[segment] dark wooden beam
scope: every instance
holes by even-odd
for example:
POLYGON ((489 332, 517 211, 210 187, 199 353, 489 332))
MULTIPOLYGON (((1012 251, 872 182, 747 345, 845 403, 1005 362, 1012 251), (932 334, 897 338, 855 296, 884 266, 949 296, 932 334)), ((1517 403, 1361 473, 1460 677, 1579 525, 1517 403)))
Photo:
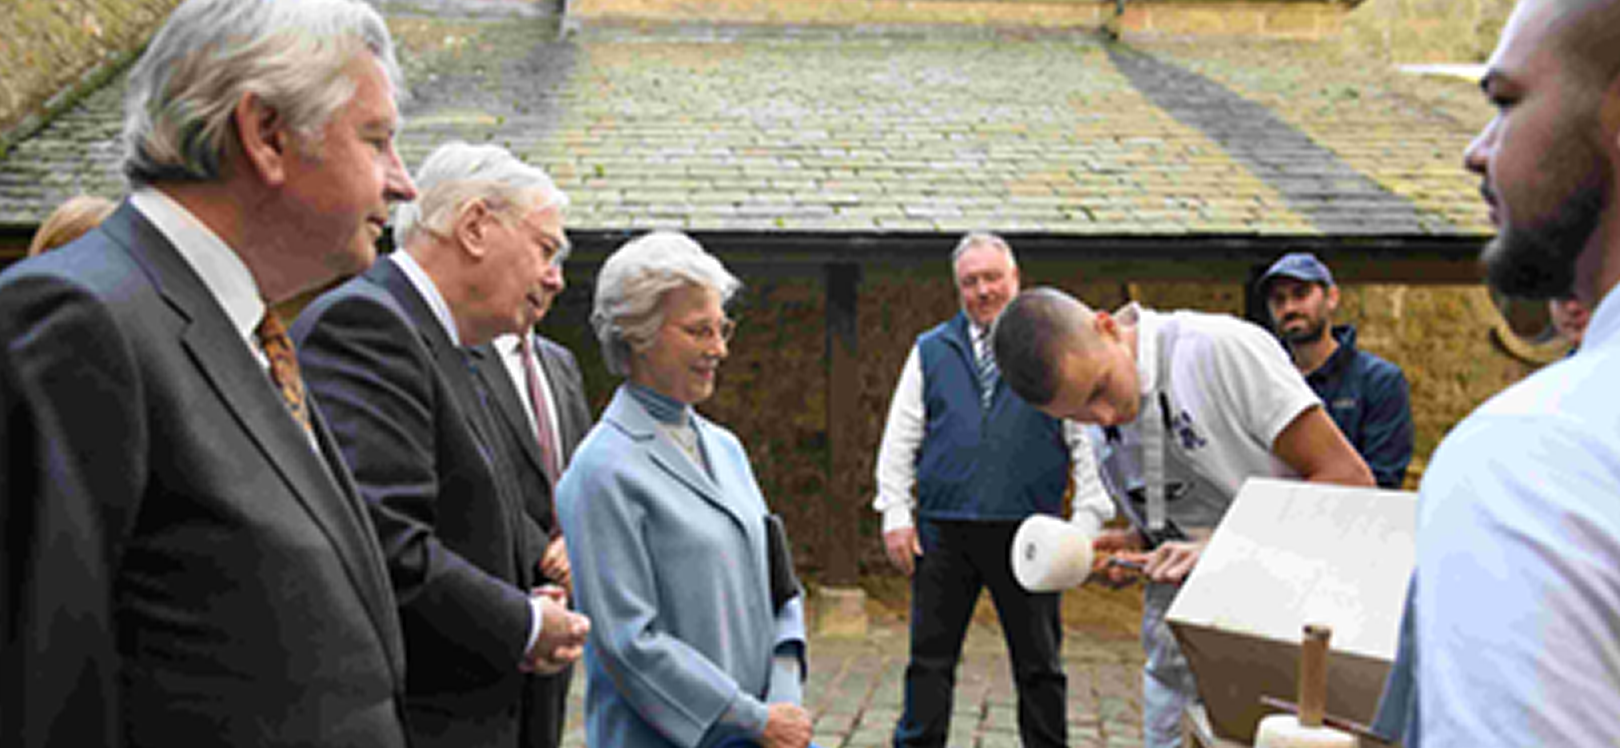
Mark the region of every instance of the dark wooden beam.
MULTIPOLYGON (((1341 283, 1453 284, 1478 282, 1477 255, 1486 237, 1400 236, 1355 237, 1335 236, 1192 235, 1178 236, 1120 235, 1061 235, 1014 232, 1005 234, 1025 268, 1070 268, 1082 265, 1089 277, 1110 277, 1134 281, 1199 280, 1242 283, 1251 277, 1254 265, 1264 265, 1287 251, 1313 251, 1332 266, 1341 283)), ((852 263, 870 268, 939 263, 960 238, 957 234, 914 232, 693 232, 692 236, 727 262, 788 274, 819 273, 826 263, 852 263)), ((569 231, 575 250, 570 266, 587 278, 608 254, 642 231, 597 229, 569 231)), ((0 225, 0 268, 21 257, 35 227, 31 225, 0 225)))
POLYGON ((826 359, 828 363, 826 429, 828 449, 827 481, 829 500, 824 502, 825 519, 823 523, 821 548, 816 555, 824 565, 823 585, 835 587, 854 587, 858 584, 859 532, 859 512, 862 502, 855 489, 856 460, 859 452, 870 449, 870 445, 855 443, 854 437, 859 431, 858 303, 861 268, 857 263, 828 263, 825 267, 826 359))
MULTIPOLYGON (((1023 267, 1084 267, 1088 276, 1121 278, 1134 281, 1183 280, 1241 283, 1249 279, 1254 265, 1265 265, 1288 251, 1313 251, 1329 263, 1344 282, 1420 284, 1472 283, 1479 279, 1475 260, 1486 237, 1397 236, 1357 237, 1333 236, 1204 235, 1166 236, 1126 235, 1066 235, 1006 233, 1023 267)), ((948 254, 960 236, 943 233, 781 232, 693 232, 694 238, 729 264, 771 267, 782 272, 814 272, 827 263, 851 263, 871 268, 936 264, 948 254)), ((572 263, 588 269, 640 231, 570 231, 575 248, 572 263)))

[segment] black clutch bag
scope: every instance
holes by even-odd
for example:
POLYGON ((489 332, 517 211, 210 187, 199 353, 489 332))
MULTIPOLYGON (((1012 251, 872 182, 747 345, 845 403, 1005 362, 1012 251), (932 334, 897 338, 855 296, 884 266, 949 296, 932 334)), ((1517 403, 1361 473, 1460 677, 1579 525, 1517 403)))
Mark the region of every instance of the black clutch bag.
POLYGON ((802 594, 802 589, 796 577, 789 544, 781 518, 775 514, 765 514, 765 521, 771 599, 774 612, 779 613, 788 601, 802 594))

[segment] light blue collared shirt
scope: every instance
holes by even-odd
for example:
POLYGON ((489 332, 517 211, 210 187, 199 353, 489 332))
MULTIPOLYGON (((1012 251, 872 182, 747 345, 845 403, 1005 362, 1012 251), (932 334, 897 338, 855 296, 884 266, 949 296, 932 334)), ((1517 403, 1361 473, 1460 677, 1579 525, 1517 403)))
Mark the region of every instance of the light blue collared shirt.
POLYGON ((1422 746, 1515 745, 1620 746, 1620 571, 1620 398, 1613 392, 1620 369, 1620 294, 1611 291, 1594 311, 1579 353, 1546 367, 1489 400, 1457 426, 1438 448, 1421 485, 1416 534, 1415 643, 1419 726, 1422 746))

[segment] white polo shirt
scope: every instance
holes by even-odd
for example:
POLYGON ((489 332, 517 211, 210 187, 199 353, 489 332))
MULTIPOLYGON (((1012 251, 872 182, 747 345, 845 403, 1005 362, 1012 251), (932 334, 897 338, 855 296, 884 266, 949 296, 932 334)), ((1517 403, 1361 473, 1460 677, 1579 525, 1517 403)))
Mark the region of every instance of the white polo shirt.
POLYGON ((1277 436, 1308 408, 1321 402, 1287 356, 1281 344, 1263 328, 1232 316, 1186 311, 1159 313, 1130 303, 1116 314, 1119 322, 1138 326, 1137 362, 1142 400, 1138 421, 1125 428, 1136 431, 1144 418, 1159 418, 1159 392, 1167 393, 1173 419, 1166 435, 1168 462, 1178 463, 1206 480, 1219 495, 1217 507, 1183 507, 1198 516, 1189 517, 1172 502, 1168 507, 1171 518, 1193 524, 1212 524, 1217 521, 1243 482, 1250 477, 1298 477, 1298 473, 1271 452, 1277 436))

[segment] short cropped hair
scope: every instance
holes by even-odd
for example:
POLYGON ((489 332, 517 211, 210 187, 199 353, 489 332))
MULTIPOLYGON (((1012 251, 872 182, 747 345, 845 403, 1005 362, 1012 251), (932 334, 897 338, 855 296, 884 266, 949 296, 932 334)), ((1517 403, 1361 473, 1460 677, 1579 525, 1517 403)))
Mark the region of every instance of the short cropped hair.
POLYGON ((474 200, 483 200, 492 211, 509 221, 521 220, 528 212, 554 207, 561 209, 567 207, 568 199, 544 170, 526 163, 502 147, 491 145, 472 145, 459 141, 452 141, 441 146, 428 156, 415 175, 418 197, 414 202, 402 204, 396 208, 394 234, 396 247, 406 247, 421 231, 447 237, 465 207, 474 200))
POLYGON ((951 253, 951 261, 953 272, 956 264, 962 256, 971 249, 980 246, 989 246, 1000 250, 1009 260, 1013 267, 1017 266, 1016 258, 1010 246, 1003 238, 996 234, 988 232, 972 232, 963 236, 951 253))
POLYGON ((87 195, 78 195, 62 203, 50 214, 35 233, 27 250, 27 256, 32 257, 71 242, 97 226, 115 209, 115 204, 104 198, 87 195))
POLYGON ((131 71, 126 95, 123 137, 125 175, 136 185, 165 181, 207 182, 222 179, 235 107, 244 94, 255 94, 287 121, 289 128, 316 144, 330 118, 354 96, 355 83, 345 70, 367 51, 379 61, 394 84, 395 96, 403 96, 404 86, 388 29, 374 8, 358 0, 188 0, 175 9, 131 71))
POLYGON ((1085 306, 1065 293, 1052 288, 1041 287, 1025 291, 1016 296, 999 315, 992 328, 992 343, 995 359, 1002 377, 1019 397, 1037 408, 1051 403, 1056 396, 1060 377, 1059 367, 1066 351, 1072 348, 1080 335, 1077 324, 1087 310, 1085 306))
POLYGON ((728 302, 742 284, 722 263, 686 234, 673 231, 655 231, 632 240, 617 250, 605 261, 598 275, 591 321, 609 371, 615 375, 628 376, 631 354, 651 346, 664 322, 663 300, 671 291, 688 286, 707 288, 719 294, 723 303, 728 302))
POLYGON ((1598 97, 1620 77, 1620 45, 1617 45, 1616 25, 1620 20, 1620 5, 1611 0, 1572 0, 1560 2, 1558 17, 1554 20, 1554 31, 1545 42, 1555 47, 1559 58, 1579 80, 1577 90, 1590 97, 1598 97))

